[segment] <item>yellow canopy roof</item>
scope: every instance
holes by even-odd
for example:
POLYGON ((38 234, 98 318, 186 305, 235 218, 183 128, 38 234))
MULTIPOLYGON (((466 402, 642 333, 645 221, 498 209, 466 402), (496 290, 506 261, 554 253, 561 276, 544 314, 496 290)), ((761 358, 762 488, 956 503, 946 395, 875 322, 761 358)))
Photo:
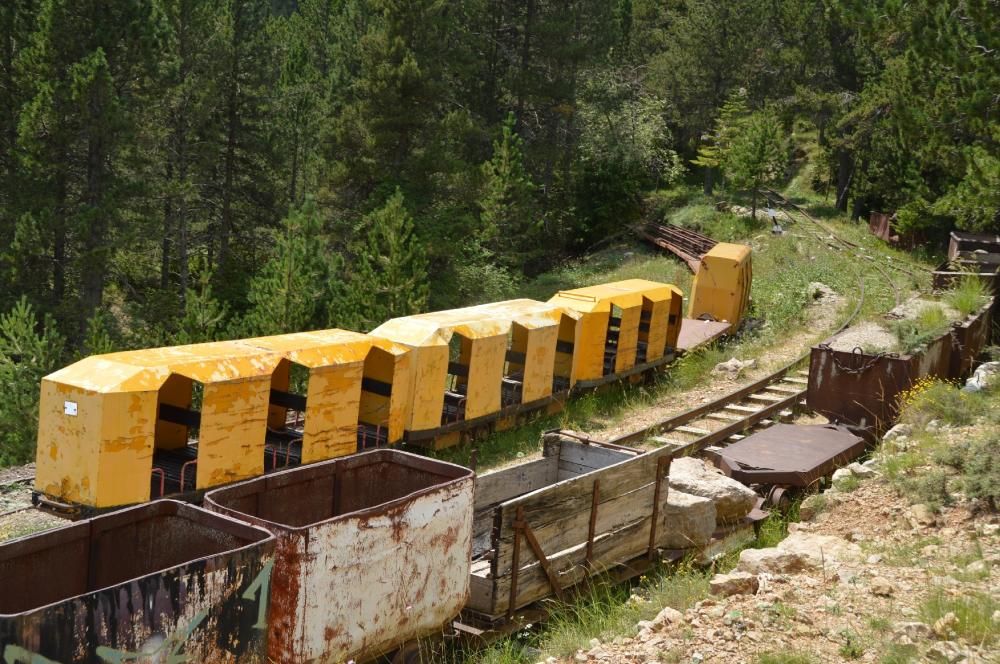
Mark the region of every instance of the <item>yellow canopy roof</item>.
POLYGON ((158 390, 168 376, 156 370, 125 363, 101 355, 84 358, 47 376, 43 380, 75 387, 97 393, 141 392, 158 390))
POLYGON ((626 280, 558 292, 549 302, 556 305, 561 305, 578 311, 589 312, 609 310, 612 304, 625 308, 640 306, 644 297, 653 301, 667 300, 675 295, 681 295, 681 291, 673 285, 641 279, 626 280))
POLYGON ((315 368, 364 361, 373 343, 373 339, 367 335, 340 329, 330 329, 254 338, 241 340, 237 343, 256 349, 278 353, 295 363, 311 368, 315 368))
POLYGON ((457 309, 434 312, 392 319, 372 331, 372 335, 412 346, 423 346, 446 345, 455 332, 472 339, 483 338, 508 334, 513 322, 531 329, 558 324, 563 314, 574 315, 557 306, 528 299, 518 299, 457 309))
POLYGON ((282 357, 278 354, 228 341, 128 351, 89 357, 47 376, 47 380, 76 386, 96 392, 110 392, 156 390, 173 372, 205 384, 264 376, 271 373, 282 357))

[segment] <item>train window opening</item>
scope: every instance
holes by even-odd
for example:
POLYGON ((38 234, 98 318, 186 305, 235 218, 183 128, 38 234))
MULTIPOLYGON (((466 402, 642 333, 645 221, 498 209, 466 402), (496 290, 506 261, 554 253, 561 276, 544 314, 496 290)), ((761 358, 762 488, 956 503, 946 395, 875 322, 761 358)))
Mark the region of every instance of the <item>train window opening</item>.
POLYGON ((519 405, 522 401, 529 331, 521 325, 514 322, 508 335, 504 367, 504 373, 501 384, 501 407, 519 405))
POLYGON ((615 372, 618 354, 619 342, 623 312, 622 308, 616 305, 611 305, 608 323, 604 353, 603 375, 609 375, 615 372))
POLYGON ((302 446, 307 400, 309 368, 283 358, 272 373, 264 451, 264 471, 269 472, 283 468, 300 465, 302 457, 302 446))
POLYGON ((577 321, 573 317, 563 314, 560 319, 554 363, 553 382, 553 393, 559 393, 569 390, 571 382, 577 321))
POLYGON ((447 372, 442 417, 442 425, 465 420, 466 401, 468 396, 468 379, 470 371, 472 340, 458 333, 453 333, 449 343, 449 361, 447 367, 447 372))
POLYGON ((389 442, 389 420, 395 363, 395 358, 392 353, 377 347, 372 347, 365 359, 361 389, 358 429, 358 451, 387 446, 389 442))
POLYGON ((178 374, 171 374, 159 389, 157 403, 157 418, 154 435, 154 448, 150 481, 150 498, 154 499, 173 494, 196 490, 197 482, 198 439, 201 422, 201 408, 204 392, 203 384, 178 374))

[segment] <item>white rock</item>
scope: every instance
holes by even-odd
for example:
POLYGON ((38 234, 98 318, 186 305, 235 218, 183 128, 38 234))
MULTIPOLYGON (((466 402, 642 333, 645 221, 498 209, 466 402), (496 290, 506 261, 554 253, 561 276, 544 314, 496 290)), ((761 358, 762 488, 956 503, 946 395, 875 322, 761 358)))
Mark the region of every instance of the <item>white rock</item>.
POLYGON ((966 572, 974 574, 981 574, 989 572, 990 566, 988 561, 982 559, 974 561, 965 567, 966 572))
POLYGON ((968 392, 978 392, 989 387, 997 382, 1000 378, 1000 362, 988 362, 979 366, 968 380, 962 390, 968 392))
POLYGON ((902 622, 895 625, 894 632, 899 635, 904 635, 912 641, 916 641, 920 639, 928 639, 932 637, 933 633, 931 629, 927 624, 920 622, 902 622))
POLYGON ((671 490, 676 490, 710 499, 715 505, 717 523, 722 524, 740 520, 750 512, 755 504, 757 497, 754 492, 739 482, 706 465, 703 461, 690 457, 682 457, 673 461, 670 466, 669 477, 669 486, 671 490))
POLYGON ((850 469, 846 468, 840 468, 833 472, 832 481, 835 483, 853 477, 854 473, 850 469))
POLYGON ((665 523, 669 526, 657 529, 658 546, 669 549, 682 549, 702 546, 710 540, 716 528, 717 516, 715 503, 710 499, 677 490, 669 490, 667 498, 667 503, 661 510, 661 524, 665 523))
POLYGON ((889 597, 895 594, 895 586, 888 580, 882 577, 874 577, 870 583, 869 589, 872 594, 878 596, 889 597))
POLYGON ((957 643, 950 641, 942 641, 932 645, 926 653, 926 657, 929 661, 942 664, 954 664, 968 659, 968 652, 957 643))
POLYGON ((783 550, 779 548, 766 548, 762 549, 744 549, 740 554, 736 569, 751 574, 769 573, 776 574, 787 574, 810 568, 812 564, 809 558, 798 552, 783 550))
POLYGON ((791 534, 779 543, 777 548, 785 552, 797 554, 808 560, 811 566, 818 567, 825 565, 829 567, 834 562, 850 562, 860 560, 862 553, 861 548, 857 545, 837 536, 807 533, 799 531, 791 534))
POLYGON ((898 423, 887 431, 883 436, 883 441, 888 441, 897 438, 910 436, 913 432, 912 426, 905 423, 898 423))
POLYGON ((859 463, 855 462, 850 464, 846 467, 852 474, 861 478, 866 478, 875 476, 877 473, 873 468, 867 467, 859 463))
POLYGON ((727 361, 718 364, 712 369, 712 374, 719 375, 728 375, 731 377, 737 377, 742 371, 756 366, 756 360, 740 360, 734 357, 727 361))
POLYGON ((933 510, 927 504, 917 504, 910 507, 909 512, 912 521, 921 526, 932 526, 936 524, 936 517, 933 510))
POLYGON ((932 629, 935 634, 941 638, 946 639, 953 633, 955 628, 960 621, 954 612, 948 612, 936 621, 935 622, 932 629))
POLYGON ((657 615, 652 622, 659 627, 667 626, 682 623, 684 617, 681 612, 671 607, 664 607, 657 615))
POLYGON ((737 571, 729 574, 716 574, 710 581, 710 592, 714 595, 718 595, 726 597, 739 594, 752 594, 756 593, 759 583, 757 576, 745 572, 737 571))

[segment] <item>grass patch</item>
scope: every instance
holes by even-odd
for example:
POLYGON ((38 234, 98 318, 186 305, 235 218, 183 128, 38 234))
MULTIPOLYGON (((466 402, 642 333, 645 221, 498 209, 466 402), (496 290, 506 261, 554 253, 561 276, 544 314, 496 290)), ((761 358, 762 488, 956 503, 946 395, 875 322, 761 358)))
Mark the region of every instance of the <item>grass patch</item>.
POLYGON ((911 354, 926 346, 949 331, 951 327, 951 323, 940 306, 927 306, 920 311, 915 318, 901 319, 890 323, 891 330, 898 339, 902 354, 911 354))
POLYGON ((958 620, 954 628, 957 635, 974 644, 991 645, 997 641, 997 630, 992 619, 993 613, 1000 609, 1000 601, 984 593, 972 593, 959 596, 950 596, 940 589, 929 595, 920 606, 920 614, 923 621, 930 625, 949 613, 954 613, 958 620))
POLYGON ((861 482, 860 478, 857 476, 852 474, 838 480, 835 485, 838 491, 845 493, 850 493, 856 490, 860 486, 861 482))
POLYGON ((988 299, 988 291, 986 287, 977 277, 964 277, 957 282, 953 288, 945 293, 942 298, 944 302, 956 310, 965 318, 977 312, 985 305, 988 299))
POLYGON ((846 659, 859 659, 864 654, 865 650, 859 635, 851 630, 843 630, 839 636, 844 640, 838 650, 839 654, 846 659))
POLYGON ((909 664, 917 659, 919 653, 917 647, 913 645, 889 644, 884 654, 879 660, 880 664, 909 664))

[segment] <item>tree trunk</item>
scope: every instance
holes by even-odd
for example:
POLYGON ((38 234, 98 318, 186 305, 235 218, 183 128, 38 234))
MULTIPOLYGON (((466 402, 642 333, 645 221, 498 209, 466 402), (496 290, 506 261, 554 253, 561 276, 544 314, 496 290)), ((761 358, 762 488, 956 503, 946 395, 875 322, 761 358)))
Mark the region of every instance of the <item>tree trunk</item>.
MULTIPOLYGON (((163 222, 161 246, 160 286, 161 290, 165 290, 169 287, 170 277, 170 261, 172 245, 172 235, 174 228, 174 213, 173 194, 168 194, 164 200, 163 222)), ((168 186, 172 188, 173 168, 169 155, 165 168, 165 180, 168 186)))
POLYGON ((227 112, 226 145, 224 163, 224 174, 218 260, 219 267, 224 272, 229 259, 229 248, 233 219, 232 205, 234 196, 233 188, 235 179, 236 161, 236 153, 239 132, 238 125, 240 120, 238 107, 239 97, 240 48, 241 36, 240 27, 243 4, 237 1, 233 21, 233 31, 231 45, 231 59, 230 77, 227 87, 227 112))
POLYGON ((706 197, 709 197, 713 195, 714 185, 714 177, 713 168, 710 166, 705 166, 704 171, 703 192, 706 197))
POLYGON ((85 319, 102 306, 107 258, 107 237, 108 222, 104 208, 105 184, 105 162, 107 155, 103 123, 107 121, 104 115, 105 106, 103 97, 104 91, 99 88, 91 90, 88 106, 88 121, 91 130, 87 140, 87 160, 84 202, 90 221, 84 235, 84 259, 82 267, 82 283, 81 296, 85 319))
POLYGON ((752 206, 751 215, 752 221, 756 221, 757 202, 758 194, 758 187, 756 182, 753 187, 752 196, 752 206))
POLYGON ((533 0, 526 0, 526 16, 521 51, 520 71, 518 84, 517 101, 516 105, 517 111, 517 127, 519 131, 523 123, 523 114, 525 102, 530 55, 530 45, 532 33, 535 5, 533 0))
POLYGON ((847 211, 848 205, 849 190, 853 174, 853 161, 851 153, 845 149, 840 148, 836 151, 837 167, 837 186, 836 209, 842 212, 847 211))

